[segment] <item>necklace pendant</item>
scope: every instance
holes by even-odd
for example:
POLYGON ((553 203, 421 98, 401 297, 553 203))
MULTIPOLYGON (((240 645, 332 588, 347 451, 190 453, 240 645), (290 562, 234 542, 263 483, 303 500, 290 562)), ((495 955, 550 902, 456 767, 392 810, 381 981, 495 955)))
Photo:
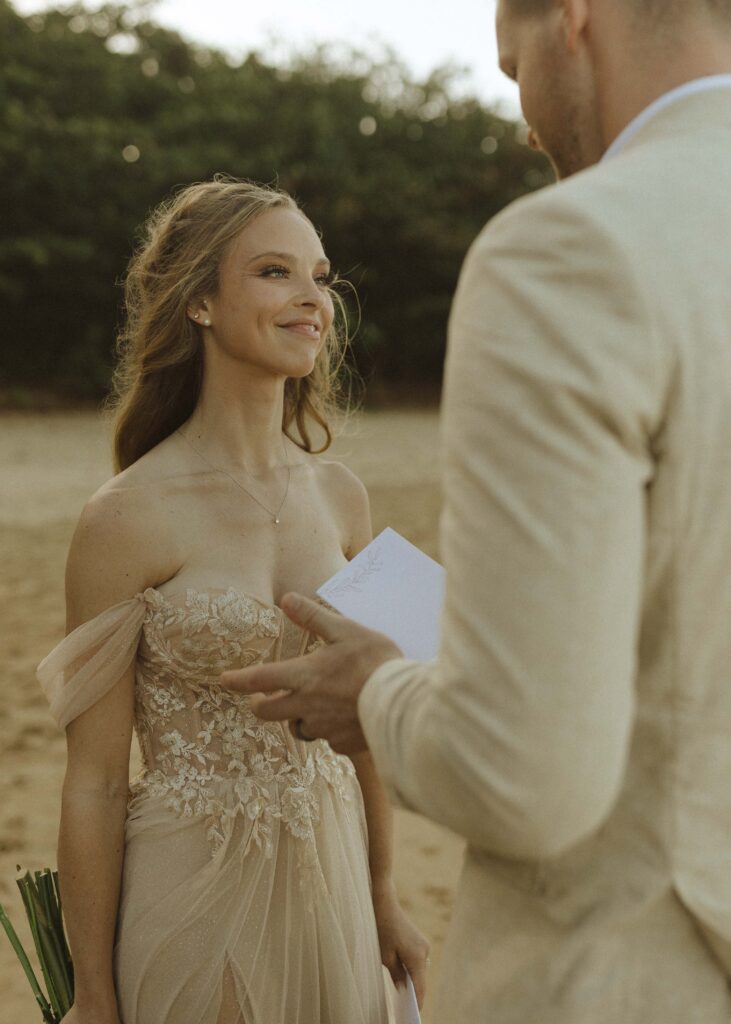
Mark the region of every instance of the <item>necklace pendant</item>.
POLYGON ((277 525, 280 523, 280 519, 279 518, 275 518, 274 520, 274 524, 277 525))

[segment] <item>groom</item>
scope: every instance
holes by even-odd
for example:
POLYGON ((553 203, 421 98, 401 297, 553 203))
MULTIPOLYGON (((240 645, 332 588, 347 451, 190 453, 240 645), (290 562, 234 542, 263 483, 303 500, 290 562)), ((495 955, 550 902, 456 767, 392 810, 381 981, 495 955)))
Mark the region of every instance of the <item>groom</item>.
POLYGON ((518 82, 525 116, 564 181, 512 205, 485 228, 467 256, 452 312, 443 404, 444 511, 440 538, 447 583, 440 655, 429 665, 404 660, 387 640, 296 596, 281 602, 289 617, 332 642, 309 657, 227 675, 226 684, 248 692, 290 691, 257 700, 257 712, 268 719, 291 719, 305 736, 325 737, 344 753, 369 747, 394 800, 462 833, 468 845, 441 981, 435 1024, 727 1024, 731 1019, 731 195, 731 0, 500 0, 497 19, 501 67, 518 82))

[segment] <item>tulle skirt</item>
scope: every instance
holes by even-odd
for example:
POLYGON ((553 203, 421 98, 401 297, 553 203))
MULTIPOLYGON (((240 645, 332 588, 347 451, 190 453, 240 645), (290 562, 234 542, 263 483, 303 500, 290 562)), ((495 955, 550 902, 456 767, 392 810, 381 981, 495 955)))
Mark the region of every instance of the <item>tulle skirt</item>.
POLYGON ((308 837, 298 838, 275 817, 265 844, 247 815, 233 816, 223 841, 213 853, 204 819, 179 815, 165 806, 165 797, 141 791, 131 799, 126 826, 126 847, 114 958, 115 980, 122 1024, 387 1024, 390 1018, 384 978, 370 893, 365 817, 359 787, 354 783, 352 799, 345 800, 325 782, 317 784, 318 820, 308 837))

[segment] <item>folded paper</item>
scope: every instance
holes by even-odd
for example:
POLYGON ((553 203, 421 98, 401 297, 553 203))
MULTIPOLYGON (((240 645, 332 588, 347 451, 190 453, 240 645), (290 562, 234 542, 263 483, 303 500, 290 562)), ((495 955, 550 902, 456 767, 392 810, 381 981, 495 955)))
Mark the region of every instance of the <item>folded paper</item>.
POLYGON ((439 647, 440 620, 444 596, 444 568, 391 528, 387 528, 342 569, 318 589, 317 594, 339 612, 367 627, 387 635, 399 646, 406 658, 428 662, 436 657, 439 647))

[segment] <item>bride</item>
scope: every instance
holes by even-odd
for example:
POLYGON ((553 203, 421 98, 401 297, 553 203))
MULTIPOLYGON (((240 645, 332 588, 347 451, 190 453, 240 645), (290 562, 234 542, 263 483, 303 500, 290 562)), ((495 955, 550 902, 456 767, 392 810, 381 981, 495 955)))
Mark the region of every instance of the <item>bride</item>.
POLYGON ((59 871, 75 974, 76 1003, 64 1021, 84 1024, 386 1024, 391 986, 409 969, 421 1002, 428 944, 398 906, 391 874, 391 812, 368 755, 349 760, 328 746, 254 717, 248 697, 222 690, 217 681, 223 669, 298 655, 319 642, 288 621, 276 602, 289 589, 311 594, 371 540, 368 498, 360 481, 341 464, 318 457, 331 441, 328 415, 344 345, 328 261, 314 227, 285 192, 244 182, 218 179, 186 188, 154 213, 128 271, 114 442, 118 473, 85 506, 73 539, 67 563, 67 636, 39 667, 39 676, 68 745, 58 848, 59 871), (144 769, 129 787, 128 768, 133 727, 140 743, 144 769), (311 430, 321 429, 328 442, 315 452, 311 430))

